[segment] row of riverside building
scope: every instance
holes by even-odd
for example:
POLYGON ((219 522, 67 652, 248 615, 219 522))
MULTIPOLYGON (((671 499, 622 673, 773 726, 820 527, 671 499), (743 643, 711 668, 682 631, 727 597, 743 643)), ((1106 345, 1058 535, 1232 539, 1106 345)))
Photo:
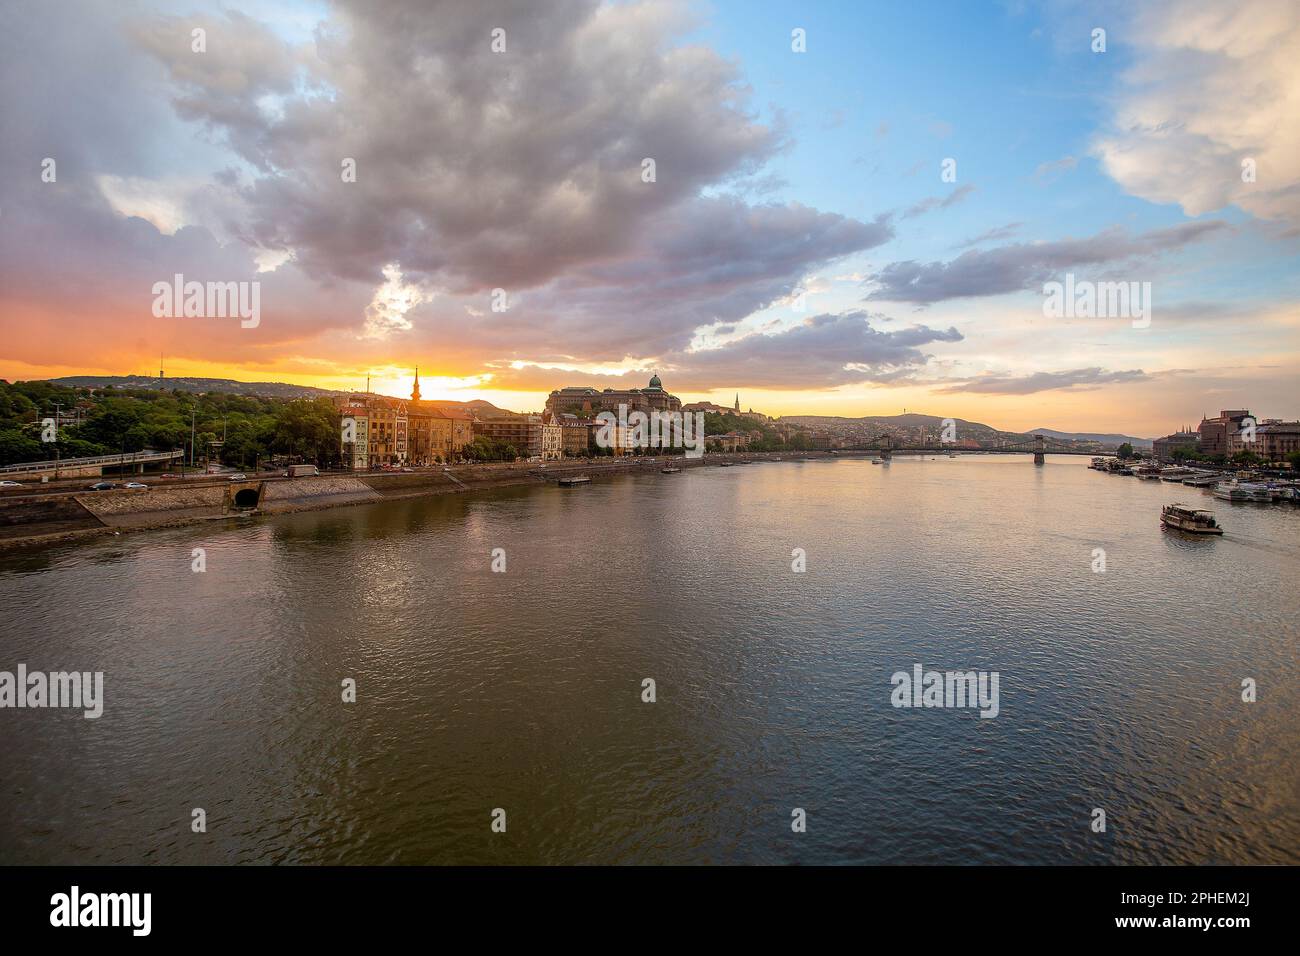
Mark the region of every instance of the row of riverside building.
POLYGON ((1289 453, 1300 450, 1300 421, 1287 422, 1275 418, 1256 422, 1247 409, 1222 410, 1215 418, 1204 417, 1196 431, 1190 428, 1153 440, 1153 457, 1161 461, 1170 461, 1177 449, 1187 449, 1204 458, 1220 455, 1230 458, 1243 451, 1250 451, 1267 461, 1282 461, 1289 453), (1247 425, 1254 425, 1253 433, 1247 425))
MULTIPOLYGON (((695 410, 664 390, 656 374, 645 388, 621 390, 569 387, 552 391, 542 414, 505 414, 500 417, 478 417, 469 411, 420 400, 418 368, 410 400, 359 392, 334 399, 341 421, 342 453, 346 467, 359 471, 392 466, 426 466, 460 459, 466 446, 479 435, 514 446, 521 457, 545 461, 591 454, 600 411, 618 413, 619 405, 627 405, 628 411, 663 412, 695 410)), ((608 450, 617 455, 637 451, 620 445, 608 450)))

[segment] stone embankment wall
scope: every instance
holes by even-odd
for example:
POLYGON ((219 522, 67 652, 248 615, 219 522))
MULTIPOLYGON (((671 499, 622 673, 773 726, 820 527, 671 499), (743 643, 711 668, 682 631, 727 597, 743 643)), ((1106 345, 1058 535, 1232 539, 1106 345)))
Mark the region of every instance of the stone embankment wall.
MULTIPOLYGON (((438 468, 425 471, 385 473, 360 476, 332 475, 276 480, 253 480, 230 484, 216 483, 199 486, 154 484, 150 489, 33 496, 0 496, 0 546, 44 542, 113 531, 169 526, 250 513, 234 505, 234 494, 241 490, 259 489, 256 513, 278 514, 394 499, 463 492, 499 487, 549 483, 566 476, 587 475, 595 479, 623 474, 657 472, 667 464, 682 468, 716 465, 726 460, 751 460, 777 456, 743 453, 730 455, 711 455, 706 459, 657 456, 655 460, 603 459, 587 462, 521 463, 453 466, 447 471, 438 468)), ((797 457, 824 457, 824 453, 810 452, 797 457)))
POLYGON ((56 496, 0 502, 0 540, 22 538, 37 534, 65 533, 73 531, 103 527, 102 522, 73 497, 56 496))
POLYGON ((108 527, 131 527, 186 518, 195 518, 221 515, 225 489, 218 486, 184 487, 184 486, 88 493, 75 496, 76 500, 108 527))
POLYGON ((289 479, 285 481, 269 481, 264 483, 258 507, 259 512, 274 514, 329 506, 359 503, 380 500, 381 496, 375 489, 358 478, 326 476, 289 479))

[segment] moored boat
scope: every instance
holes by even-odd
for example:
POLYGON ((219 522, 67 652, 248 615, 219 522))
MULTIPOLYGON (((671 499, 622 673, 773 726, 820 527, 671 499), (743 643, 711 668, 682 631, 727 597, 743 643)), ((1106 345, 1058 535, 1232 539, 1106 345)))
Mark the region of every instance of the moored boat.
POLYGON ((558 479, 558 484, 563 487, 570 487, 583 485, 592 482, 589 476, 571 476, 569 477, 562 477, 558 479))
POLYGON ((668 474, 673 474, 678 473, 682 470, 679 467, 668 466, 661 469, 661 473, 668 474))
POLYGON ((1161 518, 1163 524, 1180 531, 1197 534, 1224 534, 1223 530, 1218 524, 1212 511, 1192 508, 1176 503, 1162 507, 1161 518))
POLYGON ((1213 495, 1221 500, 1236 501, 1270 502, 1272 497, 1270 489, 1266 485, 1234 479, 1226 482, 1221 482, 1214 486, 1213 495))

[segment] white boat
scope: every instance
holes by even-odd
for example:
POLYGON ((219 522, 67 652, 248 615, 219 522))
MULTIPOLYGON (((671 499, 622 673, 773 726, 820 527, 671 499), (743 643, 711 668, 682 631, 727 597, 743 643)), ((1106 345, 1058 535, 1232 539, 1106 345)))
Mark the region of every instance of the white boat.
POLYGON ((1271 493, 1267 485, 1242 481, 1235 479, 1225 482, 1221 482, 1214 487, 1213 493, 1216 498, 1231 501, 1242 501, 1267 502, 1271 501, 1271 493))
POLYGON ((1161 518, 1163 524, 1181 531, 1197 534, 1224 534, 1223 529, 1218 525, 1213 513, 1206 510, 1191 508, 1177 503, 1162 507, 1161 518))

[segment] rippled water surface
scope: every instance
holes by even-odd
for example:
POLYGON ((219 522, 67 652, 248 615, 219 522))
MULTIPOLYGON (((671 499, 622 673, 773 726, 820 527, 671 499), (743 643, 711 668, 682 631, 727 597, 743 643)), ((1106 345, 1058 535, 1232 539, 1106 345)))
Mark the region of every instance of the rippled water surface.
POLYGON ((104 670, 106 714, 96 721, 68 711, 0 710, 0 863, 700 863, 1123 863, 1300 862, 1300 668, 1297 651, 1300 508, 1222 503, 1193 488, 1092 473, 1084 459, 1008 457, 785 462, 608 479, 580 489, 521 488, 123 536, 38 553, 0 554, 0 670, 104 670), (913 666, 998 671, 1001 713, 890 707, 890 675, 913 666), (1229 531, 1222 539, 1192 539, 1159 526, 1159 505, 1177 499, 1215 508, 1229 531), (1244 677, 1258 681, 1258 703, 1240 701, 1244 677), (206 809, 208 832, 191 833, 192 808, 206 809), (358 703, 340 702, 345 677, 357 680, 358 703), (491 833, 491 811, 506 809, 507 833, 491 833), (791 832, 794 807, 807 810, 807 833, 791 832), (207 572, 190 571, 194 547, 206 548, 207 572), (492 549, 506 550, 507 572, 490 572, 492 549), (805 549, 807 573, 791 572, 792 549, 805 549), (640 700, 645 677, 657 681, 657 703, 640 700), (1095 807, 1107 811, 1107 832, 1089 829, 1095 807), (1094 548, 1105 549, 1107 573, 1093 573, 1094 548))

